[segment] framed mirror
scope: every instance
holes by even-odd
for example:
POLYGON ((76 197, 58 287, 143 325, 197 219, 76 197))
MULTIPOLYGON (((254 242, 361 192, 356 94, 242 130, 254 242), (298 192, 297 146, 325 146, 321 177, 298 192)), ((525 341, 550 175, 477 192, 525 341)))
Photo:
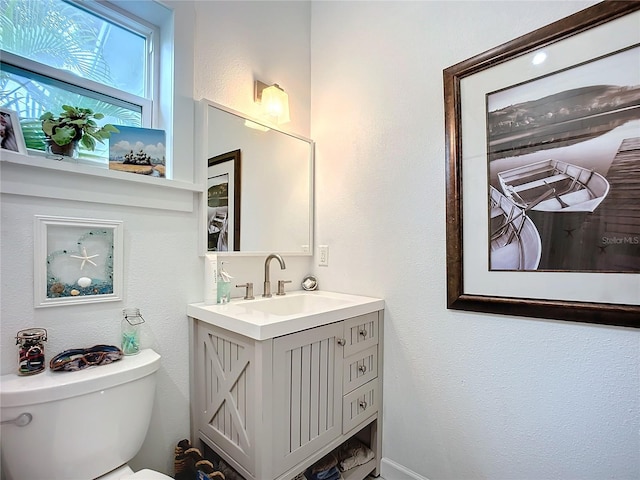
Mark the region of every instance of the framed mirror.
POLYGON ((201 214, 203 250, 225 254, 240 252, 244 254, 263 254, 273 252, 290 255, 312 255, 314 143, 309 139, 279 130, 265 123, 205 99, 200 101, 202 177, 206 189, 201 214))

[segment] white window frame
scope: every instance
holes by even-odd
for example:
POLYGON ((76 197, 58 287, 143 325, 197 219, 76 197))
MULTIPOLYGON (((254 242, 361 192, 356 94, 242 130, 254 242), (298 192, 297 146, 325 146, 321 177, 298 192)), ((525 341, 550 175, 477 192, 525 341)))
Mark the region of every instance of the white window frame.
POLYGON ((147 45, 145 60, 147 73, 144 88, 144 97, 131 94, 127 92, 74 74, 0 49, 0 57, 3 63, 40 75, 69 84, 87 92, 86 97, 92 97, 91 92, 95 92, 128 104, 141 107, 141 126, 145 128, 158 128, 158 113, 154 107, 158 103, 159 89, 158 83, 160 58, 156 48, 154 48, 155 42, 160 36, 159 28, 123 10, 116 6, 103 1, 94 1, 66 0, 67 2, 102 18, 145 38, 147 45))
POLYGON ((151 128, 153 115, 152 101, 148 99, 130 94, 121 90, 113 88, 92 80, 83 78, 68 72, 1 50, 0 51, 2 63, 27 71, 25 75, 29 78, 29 72, 66 83, 78 88, 84 96, 94 98, 90 92, 95 92, 101 95, 109 97, 117 104, 119 99, 122 103, 142 107, 141 118, 143 127, 151 128))
POLYGON ((160 28, 133 13, 105 0, 64 0, 106 19, 147 39, 147 50, 145 59, 147 73, 144 98, 151 102, 150 113, 148 120, 143 106, 143 128, 158 128, 159 115, 158 108, 152 107, 159 104, 160 56, 160 49, 155 46, 160 42, 161 35, 160 28))

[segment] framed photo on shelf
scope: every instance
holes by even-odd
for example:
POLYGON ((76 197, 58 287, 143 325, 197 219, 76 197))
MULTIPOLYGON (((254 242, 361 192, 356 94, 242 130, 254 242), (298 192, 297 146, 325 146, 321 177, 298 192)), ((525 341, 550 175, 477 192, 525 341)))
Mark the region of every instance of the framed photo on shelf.
POLYGON ((640 2, 603 2, 443 70, 445 104, 447 220, 447 307, 453 309, 633 327, 640 327, 640 68, 640 2))
POLYGON ((18 115, 16 111, 5 108, 0 108, 0 148, 3 150, 8 150, 23 154, 27 154, 26 146, 18 115))
POLYGON ((35 215, 34 266, 34 299, 36 308, 43 307, 122 300, 123 272, 123 240, 122 221, 73 218, 35 215))
POLYGON ((109 139, 109 169, 161 178, 166 178, 166 134, 164 130, 117 125, 118 133, 112 133, 109 139))

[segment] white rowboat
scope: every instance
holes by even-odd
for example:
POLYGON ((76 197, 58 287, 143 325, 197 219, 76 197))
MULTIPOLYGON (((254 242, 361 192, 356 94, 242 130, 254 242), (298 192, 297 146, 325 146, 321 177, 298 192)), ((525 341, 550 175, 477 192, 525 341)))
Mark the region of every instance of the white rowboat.
POLYGON ((540 261, 542 249, 540 235, 533 221, 526 215, 525 210, 516 204, 496 189, 490 185, 490 270, 537 270, 540 261))
POLYGON ((498 175, 500 185, 505 195, 510 198, 518 205, 526 210, 547 211, 561 211, 565 212, 576 211, 593 212, 609 192, 609 184, 605 177, 594 171, 572 164, 556 160, 550 159, 502 171, 498 175))

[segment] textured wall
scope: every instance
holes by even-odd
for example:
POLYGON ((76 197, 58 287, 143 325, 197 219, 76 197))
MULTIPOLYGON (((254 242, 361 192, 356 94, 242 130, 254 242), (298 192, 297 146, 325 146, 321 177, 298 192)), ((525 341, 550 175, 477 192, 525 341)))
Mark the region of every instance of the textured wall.
POLYGON ((278 83, 289 95, 291 122, 281 128, 304 136, 309 136, 310 75, 309 52, 310 2, 297 1, 208 1, 195 3, 197 13, 196 17, 195 76, 194 99, 205 98, 254 117, 258 117, 259 109, 253 99, 254 81, 259 80, 268 84, 278 83))
MULTIPOLYGON (((314 2, 312 9, 312 136, 317 142, 317 242, 331 246, 331 265, 319 273, 324 289, 384 297, 387 303, 385 330, 385 381, 383 450, 385 458, 431 480, 448 479, 630 479, 639 477, 640 386, 639 382, 640 334, 637 330, 457 312, 446 310, 445 231, 445 172, 442 69, 592 4, 588 2, 431 2, 314 2)), ((389 480, 400 478, 398 471, 387 469, 386 473, 389 480)))

